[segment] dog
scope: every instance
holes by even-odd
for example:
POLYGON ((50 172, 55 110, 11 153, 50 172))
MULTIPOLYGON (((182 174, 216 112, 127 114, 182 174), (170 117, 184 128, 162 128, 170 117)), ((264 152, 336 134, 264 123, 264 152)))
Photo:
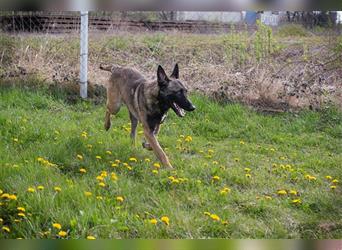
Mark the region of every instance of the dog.
POLYGON ((194 111, 195 107, 187 97, 188 91, 186 87, 179 79, 179 69, 178 64, 175 64, 172 74, 168 77, 163 68, 159 64, 155 80, 148 80, 139 72, 134 69, 115 65, 105 66, 101 64, 100 69, 111 72, 111 74, 107 88, 107 108, 105 118, 105 129, 108 130, 111 125, 110 116, 118 113, 122 104, 126 105, 129 111, 129 115, 131 123, 131 131, 130 135, 134 146, 136 141, 136 129, 139 121, 142 124, 145 137, 147 141, 142 143, 143 147, 149 150, 153 150, 155 154, 163 166, 173 168, 168 158, 156 138, 160 130, 160 126, 164 121, 170 108, 175 112, 177 116, 182 117, 185 115, 185 111, 194 111))

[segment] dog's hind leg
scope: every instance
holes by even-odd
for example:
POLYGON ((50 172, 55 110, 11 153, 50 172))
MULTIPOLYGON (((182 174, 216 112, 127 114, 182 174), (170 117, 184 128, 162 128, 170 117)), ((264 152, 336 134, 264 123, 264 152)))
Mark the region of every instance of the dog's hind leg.
POLYGON ((105 121, 104 126, 106 130, 110 130, 109 129, 111 125, 111 121, 110 119, 111 115, 114 115, 118 113, 120 109, 121 105, 121 100, 120 96, 117 95, 119 94, 112 91, 109 88, 107 91, 107 108, 105 117, 105 121))
POLYGON ((131 122, 131 134, 130 134, 132 141, 133 146, 135 147, 136 143, 136 131, 138 123, 138 120, 130 111, 129 114, 131 122))

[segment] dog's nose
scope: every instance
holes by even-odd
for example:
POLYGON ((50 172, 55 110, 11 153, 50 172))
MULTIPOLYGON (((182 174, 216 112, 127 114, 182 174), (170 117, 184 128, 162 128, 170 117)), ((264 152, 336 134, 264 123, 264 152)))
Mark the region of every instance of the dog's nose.
POLYGON ((189 111, 193 111, 197 108, 193 105, 191 105, 189 109, 189 111))

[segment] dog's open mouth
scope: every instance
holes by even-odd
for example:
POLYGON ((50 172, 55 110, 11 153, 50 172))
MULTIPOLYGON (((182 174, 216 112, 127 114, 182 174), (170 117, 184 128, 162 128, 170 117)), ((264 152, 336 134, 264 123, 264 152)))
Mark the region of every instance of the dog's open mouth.
POLYGON ((176 104, 174 101, 171 105, 172 108, 176 114, 180 117, 184 117, 185 113, 184 109, 183 109, 176 104))

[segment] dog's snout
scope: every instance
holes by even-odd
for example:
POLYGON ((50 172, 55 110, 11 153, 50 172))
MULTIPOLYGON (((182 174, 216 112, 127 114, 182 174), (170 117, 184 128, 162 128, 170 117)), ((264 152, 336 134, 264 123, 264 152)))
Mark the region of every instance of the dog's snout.
POLYGON ((197 108, 193 105, 191 105, 189 109, 189 111, 193 111, 197 108))

